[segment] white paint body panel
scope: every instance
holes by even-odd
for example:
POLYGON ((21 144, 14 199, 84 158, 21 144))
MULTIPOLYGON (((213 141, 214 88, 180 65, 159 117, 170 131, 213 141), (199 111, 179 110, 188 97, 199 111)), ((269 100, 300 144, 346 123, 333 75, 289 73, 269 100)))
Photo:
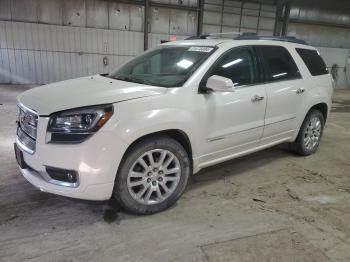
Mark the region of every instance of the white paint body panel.
POLYGON ((182 87, 168 88, 150 86, 114 80, 100 76, 86 77, 57 83, 36 88, 26 92, 19 98, 20 103, 40 114, 35 154, 31 155, 24 152, 24 159, 27 164, 39 172, 45 172, 45 166, 76 170, 79 174, 80 185, 76 188, 69 188, 48 183, 27 170, 21 170, 26 179, 44 191, 71 197, 96 200, 108 199, 111 197, 116 174, 123 155, 129 146, 137 139, 152 133, 172 129, 180 130, 187 135, 192 148, 193 172, 196 173, 202 168, 281 143, 294 140, 309 109, 315 104, 326 103, 329 111, 331 107, 332 86, 330 75, 312 77, 304 64, 294 51, 295 47, 309 48, 313 47, 275 41, 253 40, 246 41, 218 40, 195 40, 174 42, 165 45, 196 45, 217 46, 218 48, 192 75, 182 87), (285 46, 291 53, 302 75, 302 79, 255 85, 235 88, 233 92, 219 92, 204 94, 198 93, 199 83, 211 65, 226 51, 236 46, 262 44, 285 46), (46 131, 50 113, 78 107, 109 103, 114 104, 114 114, 98 132, 80 144, 56 144, 46 143, 46 131), (265 98, 256 104, 250 100, 257 95, 265 98), (296 90, 301 87, 305 89, 305 93, 297 94, 296 90))
POLYGON ((23 104, 42 115, 48 115, 54 112, 60 111, 68 109, 86 106, 114 103, 126 100, 155 95, 158 95, 165 92, 164 88, 148 86, 107 78, 98 75, 74 79, 41 86, 23 93, 19 98, 19 102, 23 104))

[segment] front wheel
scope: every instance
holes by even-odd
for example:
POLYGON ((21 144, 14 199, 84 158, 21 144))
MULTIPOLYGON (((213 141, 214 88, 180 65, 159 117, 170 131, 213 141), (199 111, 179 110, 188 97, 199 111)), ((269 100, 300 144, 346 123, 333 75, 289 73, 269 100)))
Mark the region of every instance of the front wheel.
POLYGON ((176 202, 183 192, 186 186, 190 173, 190 161, 187 153, 180 143, 170 137, 164 136, 146 138, 138 142, 130 148, 124 157, 118 172, 114 189, 113 196, 121 205, 125 209, 130 212, 136 214, 149 214, 161 211, 171 206, 176 202))
POLYGON ((306 156, 314 153, 317 149, 319 145, 323 132, 325 121, 323 115, 320 111, 313 109, 308 113, 303 122, 296 139, 291 145, 291 149, 295 152, 300 155, 306 156))

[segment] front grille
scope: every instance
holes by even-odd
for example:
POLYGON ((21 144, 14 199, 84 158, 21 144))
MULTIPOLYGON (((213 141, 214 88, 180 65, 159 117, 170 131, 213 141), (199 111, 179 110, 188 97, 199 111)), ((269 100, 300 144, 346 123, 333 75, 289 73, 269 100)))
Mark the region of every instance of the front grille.
POLYGON ((29 109, 24 107, 23 105, 19 105, 18 108, 17 121, 18 125, 17 130, 17 138, 20 144, 20 146, 22 146, 24 150, 30 153, 34 153, 35 149, 37 132, 38 116, 35 112, 29 109))
POLYGON ((38 116, 34 112, 19 106, 18 109, 18 121, 19 125, 25 133, 31 137, 31 138, 36 139, 37 126, 38 116))
POLYGON ((17 133, 17 137, 19 141, 22 145, 19 145, 23 147, 23 145, 27 148, 30 153, 33 153, 35 150, 36 141, 30 137, 19 127, 18 126, 17 133))

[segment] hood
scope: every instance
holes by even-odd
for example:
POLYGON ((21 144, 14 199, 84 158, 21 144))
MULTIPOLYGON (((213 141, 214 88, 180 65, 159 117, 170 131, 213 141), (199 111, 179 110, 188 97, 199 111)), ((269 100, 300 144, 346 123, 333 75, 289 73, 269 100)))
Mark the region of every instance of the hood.
POLYGON ((34 88, 25 92, 19 96, 18 101, 27 107, 35 111, 40 115, 48 115, 55 112, 78 107, 112 103, 149 96, 159 95, 166 92, 166 88, 150 86, 136 83, 122 81, 104 77, 99 75, 93 76, 85 77, 49 84, 34 88))

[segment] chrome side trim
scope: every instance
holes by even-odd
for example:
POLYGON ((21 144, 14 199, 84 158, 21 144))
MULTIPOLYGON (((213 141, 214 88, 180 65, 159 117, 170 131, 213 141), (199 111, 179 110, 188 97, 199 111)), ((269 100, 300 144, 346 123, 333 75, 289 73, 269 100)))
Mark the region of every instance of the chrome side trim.
MULTIPOLYGON (((261 150, 281 143, 288 140, 291 137, 282 139, 266 144, 257 146, 257 147, 235 153, 221 157, 202 162, 197 166, 198 170, 216 164, 232 159, 242 156, 261 150)), ((219 152, 231 150, 237 147, 238 146, 234 146, 227 149, 218 151, 214 153, 215 154, 219 153, 219 152)), ((197 161, 201 161, 201 158, 212 155, 214 154, 210 152, 210 154, 203 155, 197 158, 197 161)), ((243 145, 250 144, 251 143, 247 143, 243 145)), ((257 140, 256 140, 252 142, 257 142, 257 140)))
POLYGON ((219 136, 221 137, 208 138, 207 141, 210 142, 221 140, 225 139, 227 137, 225 136, 219 136))
POLYGON ((207 142, 211 142, 219 140, 225 139, 230 136, 244 132, 245 132, 256 129, 264 127, 275 124, 296 119, 296 117, 292 117, 287 119, 282 120, 267 124, 256 127, 243 130, 219 136, 210 138, 207 139, 207 142))
POLYGON ((241 133, 256 129, 264 127, 264 125, 262 125, 260 126, 251 128, 235 132, 215 137, 208 138, 207 141, 207 142, 211 142, 219 140, 225 139, 230 136, 241 133))
POLYGON ((267 126, 279 123, 292 120, 295 119, 296 119, 296 117, 292 117, 290 118, 281 120, 267 124, 264 125, 267 126))

